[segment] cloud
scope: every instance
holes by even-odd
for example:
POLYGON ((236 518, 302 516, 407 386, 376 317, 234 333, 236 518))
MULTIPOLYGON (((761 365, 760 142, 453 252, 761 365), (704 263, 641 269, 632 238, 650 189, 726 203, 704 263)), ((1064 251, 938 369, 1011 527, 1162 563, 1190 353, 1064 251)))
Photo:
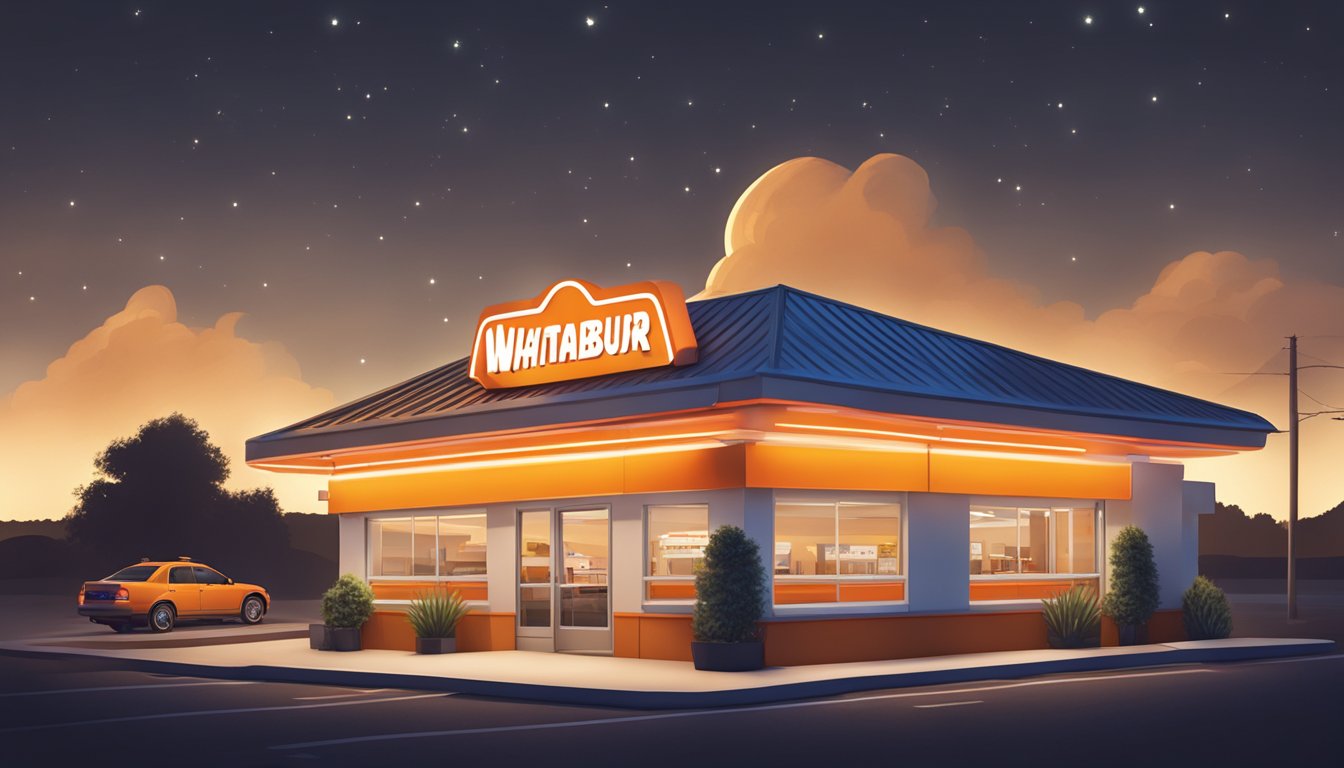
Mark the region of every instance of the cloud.
MULTIPOLYGON (((1091 319, 1075 302, 1044 303, 1032 284, 994 274, 990 260, 965 229, 931 225, 936 203, 926 171, 905 156, 886 154, 874 156, 853 171, 814 156, 790 160, 766 172, 742 194, 725 227, 725 255, 711 271, 700 299, 784 283, 921 323, 1258 412, 1285 428, 1286 382, 1279 376, 1234 376, 1227 372, 1285 371, 1284 336, 1295 333, 1309 338, 1311 351, 1322 359, 1344 362, 1344 286, 1285 278, 1274 259, 1252 259, 1233 251, 1191 253, 1165 266, 1149 289, 1126 306, 1112 308, 1091 319)), ((1267 451, 1229 458, 1191 462, 1187 476, 1219 482, 1219 498, 1280 517, 1286 516, 1286 440, 1272 435, 1267 451)), ((1302 513, 1315 515, 1344 499, 1344 486, 1334 480, 1333 458, 1344 452, 1344 426, 1320 417, 1307 423, 1303 434, 1302 513)), ((1329 375, 1304 375, 1303 389, 1325 403, 1344 404, 1344 371, 1329 375)), ((1302 410, 1325 407, 1306 399, 1302 410)))
POLYGON ((43 379, 24 382, 0 401, 0 519, 61 517, 73 506, 72 489, 94 477, 92 458, 113 439, 130 435, 145 421, 176 411, 197 419, 231 460, 233 488, 273 485, 286 509, 314 512, 316 480, 299 476, 279 476, 247 468, 242 460, 245 439, 331 407, 333 394, 304 382, 296 360, 280 344, 251 342, 235 333, 241 313, 224 314, 211 328, 191 328, 177 321, 177 304, 169 288, 155 285, 138 290, 121 310, 72 345, 64 355, 50 364, 43 379))

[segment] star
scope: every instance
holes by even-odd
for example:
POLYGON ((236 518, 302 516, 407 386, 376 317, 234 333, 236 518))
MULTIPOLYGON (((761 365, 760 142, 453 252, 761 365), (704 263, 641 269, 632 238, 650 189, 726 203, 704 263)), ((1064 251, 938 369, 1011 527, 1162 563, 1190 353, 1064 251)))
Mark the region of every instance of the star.
POLYGON ((330 19, 330 25, 333 27, 337 27, 340 23, 338 18, 334 17, 330 19))
POLYGON ((76 203, 76 201, 72 200, 69 201, 69 206, 71 207, 75 207, 76 203))
POLYGON ((436 279, 432 277, 430 277, 428 283, 429 281, 429 285, 435 285, 436 283, 436 279))
POLYGON ((360 358, 359 361, 360 364, 363 365, 366 363, 366 359, 364 358, 360 358))
POLYGON ((1175 210, 1176 206, 1175 203, 1169 203, 1168 207, 1170 211, 1171 210, 1175 210))
POLYGON ((1142 16, 1145 12, 1145 7, 1141 5, 1137 7, 1137 13, 1142 16))
POLYGON ((1090 15, 1086 15, 1083 20, 1085 25, 1093 25, 1093 17, 1090 15))
POLYGON ((456 49, 460 49, 460 41, 456 40, 455 39, 452 43, 452 48, 456 49))
POLYGON ((593 17, 589 16, 590 17, 585 17, 585 25, 590 28, 595 26, 596 22, 593 17))

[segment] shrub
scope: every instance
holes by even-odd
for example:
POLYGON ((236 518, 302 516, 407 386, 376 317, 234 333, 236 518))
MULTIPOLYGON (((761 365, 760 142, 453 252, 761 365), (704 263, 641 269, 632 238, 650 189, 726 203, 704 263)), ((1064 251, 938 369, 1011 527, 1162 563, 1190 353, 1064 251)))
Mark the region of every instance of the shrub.
POLYGON ((1232 621, 1230 607, 1224 592, 1203 575, 1197 577, 1183 596, 1182 615, 1188 639, 1193 640, 1218 639, 1229 637, 1232 629, 1232 621))
POLYGON ((1100 644, 1100 606, 1095 590, 1088 586, 1078 585, 1054 597, 1043 600, 1043 616, 1047 626, 1049 642, 1052 648, 1072 648, 1095 647, 1100 644))
POLYGON ((406 616, 418 638, 454 638, 457 623, 471 609, 456 590, 450 594, 443 590, 434 590, 418 594, 408 608, 406 616))
POLYGON ((347 573, 342 575, 324 594, 322 600, 322 618, 327 626, 335 628, 359 628, 372 616, 374 609, 373 603, 374 597, 371 589, 363 580, 352 574, 347 573))
POLYGON ((757 639, 757 623, 762 616, 765 597, 765 575, 761 564, 758 544, 737 526, 722 526, 712 534, 706 547, 703 566, 696 574, 697 595, 692 622, 693 635, 697 641, 727 643, 751 641, 757 639))
POLYGON ((1111 567, 1110 588, 1103 602, 1103 610, 1120 626, 1138 626, 1146 623, 1159 604, 1158 575, 1153 555, 1153 548, 1146 534, 1140 529, 1131 525, 1122 529, 1112 542, 1109 562, 1111 567))

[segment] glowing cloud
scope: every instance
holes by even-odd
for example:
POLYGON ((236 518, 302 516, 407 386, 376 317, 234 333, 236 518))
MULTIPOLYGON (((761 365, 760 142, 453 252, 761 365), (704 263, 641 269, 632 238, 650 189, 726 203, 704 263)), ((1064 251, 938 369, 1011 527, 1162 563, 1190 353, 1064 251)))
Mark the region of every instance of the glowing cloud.
POLYGON ((247 468, 242 459, 245 439, 320 411, 332 405, 332 393, 303 382, 296 360, 279 344, 253 342, 235 334, 240 312, 222 315, 213 327, 195 329, 178 322, 175 297, 166 286, 150 286, 137 291, 122 310, 70 346, 65 355, 50 364, 43 379, 23 383, 0 402, 0 520, 64 516, 73 503, 72 490, 93 477, 93 456, 115 438, 131 435, 141 423, 177 410, 198 420, 231 459, 231 487, 274 486, 288 511, 321 511, 314 499, 319 483, 312 478, 280 476, 247 468))
MULTIPOLYGON (((926 172, 905 156, 885 154, 872 157, 853 172, 821 158, 797 158, 769 170, 745 190, 730 214, 725 231, 725 255, 711 271, 700 299, 784 283, 918 322, 1258 412, 1285 428, 1286 382, 1282 376, 1235 376, 1227 372, 1286 371, 1282 347, 1288 334, 1310 335, 1313 355, 1344 362, 1344 287, 1318 282, 1286 280, 1273 259, 1249 259, 1238 252, 1195 252, 1169 264, 1130 306, 1111 309, 1092 319, 1074 302, 1043 303, 1032 285, 993 274, 990 261, 964 229, 929 225, 936 203, 926 172)), ((1267 451, 1230 458, 1189 463, 1188 477, 1219 482, 1219 498, 1283 518, 1286 514, 1286 440, 1271 435, 1267 451)), ((1302 514, 1317 514, 1344 499, 1344 486, 1335 481, 1331 458, 1344 450, 1344 426, 1321 417, 1307 423, 1303 433, 1302 514)), ((1303 389, 1322 402, 1344 404, 1344 371, 1331 376, 1304 374, 1303 389)), ((1304 398, 1303 411, 1325 408, 1304 398)))

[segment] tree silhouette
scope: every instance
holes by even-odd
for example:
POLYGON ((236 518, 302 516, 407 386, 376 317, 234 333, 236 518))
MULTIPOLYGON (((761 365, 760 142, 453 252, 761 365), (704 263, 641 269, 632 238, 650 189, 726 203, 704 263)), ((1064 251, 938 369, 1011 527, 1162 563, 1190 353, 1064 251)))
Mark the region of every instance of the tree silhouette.
POLYGON ((288 550, 287 533, 276 498, 269 488, 232 492, 222 488, 230 473, 228 459, 196 421, 176 413, 144 424, 133 437, 115 440, 94 459, 101 477, 76 489, 77 503, 69 518, 69 537, 88 566, 109 570, 137 561, 142 555, 156 560, 190 556, 243 578, 250 569, 272 570, 266 566, 288 550))

